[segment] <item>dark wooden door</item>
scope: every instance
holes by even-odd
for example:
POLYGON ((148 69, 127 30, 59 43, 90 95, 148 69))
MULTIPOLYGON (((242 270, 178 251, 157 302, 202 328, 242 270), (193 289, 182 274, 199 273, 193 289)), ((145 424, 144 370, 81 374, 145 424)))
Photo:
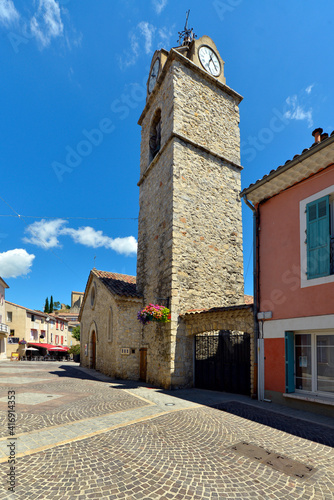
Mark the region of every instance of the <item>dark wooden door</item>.
POLYGON ((140 380, 145 381, 146 383, 147 369, 147 348, 141 348, 140 351, 140 380))

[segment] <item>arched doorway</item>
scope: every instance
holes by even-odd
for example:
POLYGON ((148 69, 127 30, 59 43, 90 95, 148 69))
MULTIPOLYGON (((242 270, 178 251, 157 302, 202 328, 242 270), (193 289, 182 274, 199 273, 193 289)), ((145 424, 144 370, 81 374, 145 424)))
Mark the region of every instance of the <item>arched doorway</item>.
POLYGON ((94 329, 91 334, 90 349, 90 368, 95 369, 96 369, 96 333, 94 329))

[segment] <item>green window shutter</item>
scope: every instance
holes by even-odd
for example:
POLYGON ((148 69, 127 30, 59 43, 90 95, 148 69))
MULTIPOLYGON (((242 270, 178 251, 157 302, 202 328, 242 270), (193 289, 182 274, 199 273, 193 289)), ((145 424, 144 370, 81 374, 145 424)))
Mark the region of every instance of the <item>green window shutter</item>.
POLYGON ((290 331, 286 331, 285 334, 285 373, 286 389, 286 393, 291 393, 295 392, 295 371, 294 348, 294 332, 290 331))
POLYGON ((329 196, 326 196, 306 205, 307 219, 307 279, 311 279, 326 276, 330 274, 330 233, 329 196))

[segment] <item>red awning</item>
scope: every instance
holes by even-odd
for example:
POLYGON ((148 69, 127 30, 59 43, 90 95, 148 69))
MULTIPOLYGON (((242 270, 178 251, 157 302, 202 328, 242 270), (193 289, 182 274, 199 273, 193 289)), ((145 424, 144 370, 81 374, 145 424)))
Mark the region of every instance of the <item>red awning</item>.
POLYGON ((69 347, 65 346, 58 346, 45 343, 41 343, 27 342, 27 344, 25 345, 33 346, 41 348, 41 347, 50 350, 52 347, 52 350, 56 350, 56 349, 67 352, 69 349, 69 347))
POLYGON ((70 349, 69 348, 65 346, 52 346, 48 349, 51 351, 60 352, 58 351, 66 352, 70 349))
POLYGON ((46 348, 44 349, 48 349, 53 346, 50 344, 45 343, 41 343, 27 342, 27 345, 32 346, 46 348))

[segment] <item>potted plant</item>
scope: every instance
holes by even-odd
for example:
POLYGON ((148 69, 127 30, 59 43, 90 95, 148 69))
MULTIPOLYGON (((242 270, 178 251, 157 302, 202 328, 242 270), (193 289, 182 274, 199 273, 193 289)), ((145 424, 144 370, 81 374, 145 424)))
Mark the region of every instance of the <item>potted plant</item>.
POLYGON ((73 361, 78 362, 80 362, 80 345, 74 345, 69 349, 68 353, 73 355, 73 361))
POLYGON ((155 304, 150 303, 150 304, 146 306, 141 310, 137 313, 137 319, 144 325, 152 321, 153 322, 165 323, 170 322, 171 314, 170 310, 166 307, 161 305, 155 304))
POLYGON ((27 341, 26 341, 23 339, 19 341, 19 344, 23 345, 27 344, 27 341))

